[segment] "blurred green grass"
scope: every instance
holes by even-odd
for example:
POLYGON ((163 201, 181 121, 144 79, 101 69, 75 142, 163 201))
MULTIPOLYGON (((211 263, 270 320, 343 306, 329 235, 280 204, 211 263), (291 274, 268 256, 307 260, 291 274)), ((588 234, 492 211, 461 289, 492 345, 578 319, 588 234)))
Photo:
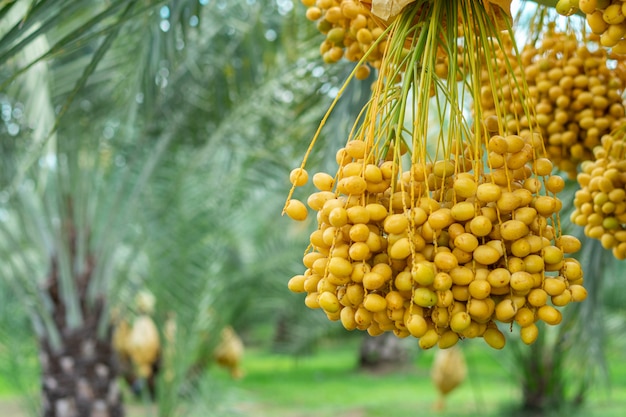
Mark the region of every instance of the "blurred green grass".
MULTIPOLYGON (((266 416, 291 416, 300 409, 298 416, 324 417, 337 416, 399 417, 431 414, 438 394, 430 378, 430 367, 435 351, 420 352, 407 367, 387 373, 375 373, 357 370, 358 341, 331 343, 322 347, 313 356, 297 358, 248 349, 243 364, 246 374, 243 380, 236 382, 229 382, 227 374, 218 368, 211 370, 210 374, 238 387, 249 395, 251 400, 257 402, 266 416)), ((454 416, 493 415, 502 404, 507 404, 517 399, 516 384, 495 358, 485 353, 485 347, 475 343, 468 343, 464 349, 470 373, 464 384, 450 394, 446 402, 446 411, 436 414, 442 416, 454 416)))
MULTIPOLYGON (((430 378, 430 368, 435 350, 416 352, 416 358, 405 368, 391 373, 379 374, 364 372, 357 369, 358 343, 354 340, 349 342, 331 343, 318 349, 314 355, 300 358, 284 355, 272 354, 262 350, 247 350, 243 363, 246 375, 241 381, 231 381, 226 371, 214 367, 208 375, 242 391, 238 398, 248 403, 244 415, 275 417, 285 416, 312 417, 404 417, 419 415, 434 415, 443 417, 464 416, 479 416, 484 417, 511 416, 521 397, 517 376, 511 373, 510 356, 506 351, 492 351, 480 340, 466 341, 462 344, 469 370, 467 380, 447 397, 445 410, 436 412, 433 408, 438 394, 430 378)), ((626 408, 626 368, 624 352, 614 351, 610 357, 611 392, 607 392, 604 386, 592 389, 586 405, 575 410, 567 410, 567 416, 622 417, 626 408)), ((553 416, 565 415, 560 409, 553 416)))
MULTIPOLYGON (((245 378, 233 381, 225 369, 215 366, 209 369, 205 377, 227 391, 231 390, 226 408, 236 411, 238 416, 272 417, 406 417, 418 415, 448 417, 479 416, 484 417, 513 416, 513 408, 519 403, 521 395, 516 375, 512 371, 510 351, 492 351, 480 340, 466 340, 462 344, 468 366, 468 376, 465 382, 448 396, 445 410, 437 412, 433 409, 438 394, 430 378, 430 367, 436 350, 422 351, 414 349, 413 359, 407 367, 387 373, 376 373, 360 371, 357 366, 360 338, 331 339, 318 347, 312 355, 298 357, 290 355, 272 353, 262 348, 248 348, 243 359, 245 378)), ((577 410, 567 410, 567 416, 604 417, 622 417, 626 408, 626 353, 617 345, 608 352, 610 391, 604 386, 593 387, 584 407, 577 410)), ((15 398, 18 394, 11 375, 0 374, 0 399, 15 398)), ((33 375, 33 386, 40 384, 33 375)), ((553 416, 566 415, 561 410, 553 416)), ((128 396, 130 405, 137 406, 128 396)))

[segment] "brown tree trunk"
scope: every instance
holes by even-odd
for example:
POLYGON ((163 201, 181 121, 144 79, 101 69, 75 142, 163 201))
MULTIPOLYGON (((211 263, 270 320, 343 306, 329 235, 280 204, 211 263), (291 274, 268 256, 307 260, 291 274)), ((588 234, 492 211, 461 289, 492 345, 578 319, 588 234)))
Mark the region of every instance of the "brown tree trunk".
POLYGON ((365 334, 360 350, 359 364, 362 369, 380 372, 397 370, 405 366, 409 360, 409 353, 402 339, 396 337, 393 333, 387 332, 375 337, 365 334))
MULTIPOLYGON (((121 393, 118 384, 118 367, 112 344, 112 327, 108 325, 104 335, 99 334, 98 330, 106 302, 105 297, 101 295, 90 301, 87 295, 90 282, 92 278, 96 262, 94 256, 87 253, 80 269, 76 268, 71 278, 74 282, 82 317, 80 325, 71 327, 67 321, 67 311, 66 300, 60 296, 59 285, 60 279, 59 262, 56 254, 50 258, 50 267, 44 289, 48 294, 51 301, 51 315, 60 336, 60 347, 52 345, 46 336, 40 337, 40 358, 42 373, 42 408, 44 417, 124 417, 124 411, 121 393)), ((72 222, 68 221, 64 230, 69 243, 71 265, 76 265, 76 233, 72 222)))
POLYGON ((63 331, 63 347, 59 350, 53 350, 47 340, 42 340, 41 347, 43 417, 124 417, 122 399, 117 380, 117 370, 110 340, 98 340, 95 323, 87 321, 81 328, 63 331))

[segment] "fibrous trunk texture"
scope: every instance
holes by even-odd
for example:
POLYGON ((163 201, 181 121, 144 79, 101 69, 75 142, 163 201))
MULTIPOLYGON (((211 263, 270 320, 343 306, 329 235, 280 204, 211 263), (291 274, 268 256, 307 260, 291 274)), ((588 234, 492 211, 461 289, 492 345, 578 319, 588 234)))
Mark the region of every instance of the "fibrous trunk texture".
POLYGON ((63 333, 63 347, 55 352, 47 342, 42 340, 41 349, 43 412, 43 417, 120 417, 124 415, 122 403, 122 397, 118 387, 116 366, 110 342, 97 339, 95 327, 86 326, 63 333))
POLYGON ((97 333, 105 302, 103 298, 99 298, 94 302, 89 303, 87 299, 87 285, 91 277, 95 261, 89 256, 85 270, 73 277, 76 284, 83 320, 79 326, 68 326, 66 315, 66 306, 59 294, 59 272, 58 263, 53 256, 45 289, 52 300, 52 316, 60 335, 61 347, 54 347, 46 337, 40 338, 40 357, 42 372, 42 408, 44 417, 124 417, 122 397, 118 384, 118 369, 115 354, 111 343, 112 333, 110 325, 104 335, 97 333))

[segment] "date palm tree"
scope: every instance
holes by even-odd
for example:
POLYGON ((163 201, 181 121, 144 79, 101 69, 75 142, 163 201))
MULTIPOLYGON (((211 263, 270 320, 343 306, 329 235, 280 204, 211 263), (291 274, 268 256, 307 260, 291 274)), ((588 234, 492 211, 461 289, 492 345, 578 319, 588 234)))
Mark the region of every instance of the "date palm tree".
POLYGON ((92 0, 18 1, 0 3, 0 86, 3 116, 0 130, 3 162, 0 183, 2 187, 2 285, 21 306, 36 338, 41 370, 41 405, 36 412, 44 416, 123 416, 124 410, 116 360, 111 344, 111 311, 133 310, 132 300, 138 289, 149 288, 157 297, 155 320, 161 325, 169 316, 177 319, 172 372, 160 378, 159 415, 207 415, 197 402, 179 395, 194 393, 186 377, 203 332, 213 332, 224 322, 242 320, 242 307, 259 298, 260 276, 287 277, 299 248, 290 244, 280 214, 288 169, 296 165, 329 99, 323 86, 336 84, 332 70, 321 68, 316 59, 305 59, 317 55, 315 28, 301 29, 302 14, 294 14, 292 2, 162 0, 97 2, 92 0))
MULTIPOLYGON (((155 319, 160 326, 170 317, 176 317, 177 336, 173 342, 172 372, 160 374, 157 382, 159 415, 206 415, 220 398, 192 384, 187 377, 199 347, 226 322, 246 329, 264 319, 297 324, 298 320, 316 321, 304 331, 292 325, 293 337, 280 337, 282 350, 303 351, 329 329, 303 310, 302 300, 284 291, 288 276, 301 272, 300 258, 311 223, 290 233, 291 223, 280 216, 289 169, 296 166, 331 99, 325 93, 342 83, 344 66, 323 67, 316 51, 320 35, 291 1, 117 0, 102 2, 91 0, 11 0, 0 3, 0 187, 0 223, 1 341, 34 336, 41 364, 41 405, 32 411, 45 416, 99 415, 118 416, 125 414, 111 345, 111 310, 132 312, 135 292, 147 288, 157 296, 155 319)), ((342 100, 320 143, 342 143, 368 87, 363 83, 346 93, 356 101, 342 100)), ((532 391, 546 374, 536 371, 541 354, 522 347, 517 362, 522 365, 528 404, 546 389, 532 391)), ((318 146, 309 164, 327 170, 337 146, 318 146)), ((573 323, 596 317, 603 305, 600 295, 589 299, 573 323)), ((0 356, 14 353, 25 344, 8 342, 0 346, 0 356)), ((536 346, 541 352, 552 349, 554 338, 536 346)), ((558 378, 563 367, 550 367, 551 377, 558 378)), ((588 358, 601 358, 597 344, 588 358)))

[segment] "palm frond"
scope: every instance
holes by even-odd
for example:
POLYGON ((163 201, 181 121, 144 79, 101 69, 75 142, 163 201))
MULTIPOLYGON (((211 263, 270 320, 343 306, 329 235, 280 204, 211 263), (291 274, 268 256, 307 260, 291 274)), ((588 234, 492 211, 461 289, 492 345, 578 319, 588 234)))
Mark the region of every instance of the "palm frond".
MULTIPOLYGON (((176 363, 173 380, 162 377, 171 395, 162 399, 162 411, 179 407, 177 394, 187 389, 185 379, 198 351, 216 344, 215 331, 227 321, 244 330, 257 320, 279 320, 277 306, 298 307, 295 316, 305 321, 313 317, 297 297, 285 297, 286 281, 296 272, 309 231, 290 227, 279 215, 286 190, 286 171, 299 160, 331 97, 327 91, 345 75, 346 66, 322 67, 317 45, 319 38, 307 39, 316 29, 302 30, 304 15, 285 16, 276 13, 276 4, 265 5, 238 0, 221 9, 216 1, 200 8, 195 0, 132 2, 115 1, 97 7, 77 10, 91 1, 32 2, 33 10, 21 9, 23 3, 0 6, 0 13, 19 13, 12 30, 0 38, 0 56, 14 71, 3 73, 0 82, 13 80, 7 94, 11 100, 25 101, 35 88, 28 77, 42 67, 49 93, 40 96, 49 117, 44 131, 26 136, 27 146, 2 155, 19 161, 14 170, 5 173, 15 192, 1 204, 11 220, 0 228, 7 238, 1 248, 4 257, 13 259, 4 269, 42 334, 54 335, 53 301, 45 286, 53 256, 61 266, 58 287, 67 321, 75 327, 81 323, 85 298, 89 308, 104 299, 108 308, 124 307, 132 313, 134 294, 147 288, 157 296, 156 321, 161 327, 170 316, 177 322, 176 363), (74 278, 94 267, 87 290, 74 278), (62 16, 61 4, 72 3, 76 10, 62 16), (31 54, 18 61, 19 54, 31 48, 31 54), (48 24, 54 16, 60 20, 56 26, 48 24), (24 184, 34 185, 21 194, 24 184)), ((349 108, 337 111, 336 124, 349 123, 349 108)), ((328 128, 328 143, 346 140, 328 128)), ((310 338, 325 334, 327 326, 307 333, 310 338)), ((101 323, 102 333, 108 328, 110 316, 104 314, 101 323)), ((314 321, 315 325, 330 326, 325 319, 314 321)))

